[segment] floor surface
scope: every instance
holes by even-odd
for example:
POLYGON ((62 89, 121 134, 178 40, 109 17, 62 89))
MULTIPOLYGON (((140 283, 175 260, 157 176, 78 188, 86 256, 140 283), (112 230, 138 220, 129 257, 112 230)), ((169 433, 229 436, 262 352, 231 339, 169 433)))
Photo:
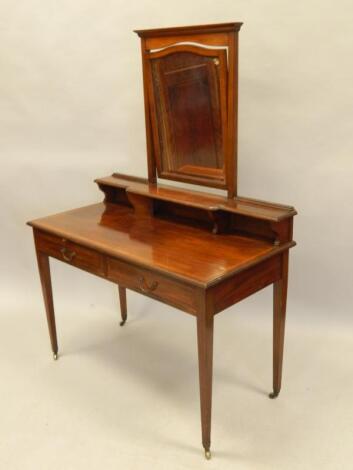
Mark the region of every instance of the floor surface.
MULTIPOLYGON (((352 468, 353 454, 353 345, 351 329, 329 321, 314 321, 315 314, 289 305, 284 368, 284 386, 278 399, 272 401, 266 396, 271 390, 271 337, 272 333, 271 292, 267 288, 256 301, 248 300, 218 315, 215 320, 213 420, 212 429, 212 461, 204 460, 201 448, 195 318, 133 293, 128 293, 129 320, 122 329, 119 325, 118 302, 115 309, 104 303, 92 302, 93 294, 89 291, 86 303, 81 292, 71 296, 59 295, 56 300, 60 356, 57 362, 52 360, 41 298, 33 305, 24 302, 1 313, 0 353, 0 468, 8 470, 34 470, 200 469, 343 470, 352 468)), ((107 284, 112 296, 116 293, 114 284, 107 284)), ((94 282, 91 277, 87 284, 93 290, 94 282)))

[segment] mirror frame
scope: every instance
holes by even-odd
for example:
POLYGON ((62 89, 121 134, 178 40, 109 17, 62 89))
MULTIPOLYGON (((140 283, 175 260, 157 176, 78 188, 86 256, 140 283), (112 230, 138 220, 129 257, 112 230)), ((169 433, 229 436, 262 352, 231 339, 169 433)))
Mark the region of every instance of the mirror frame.
POLYGON ((237 194, 237 144, 238 84, 238 33, 242 23, 227 23, 223 24, 180 27, 135 31, 141 39, 141 46, 143 70, 144 96, 148 170, 148 181, 153 184, 157 182, 157 177, 162 178, 224 189, 226 189, 229 198, 234 198, 237 194), (224 58, 224 50, 226 50, 227 64, 225 81, 226 97, 226 110, 222 109, 222 129, 224 168, 224 178, 211 178, 202 172, 202 166, 200 173, 186 174, 179 172, 165 172, 162 168, 158 145, 158 131, 155 115, 155 99, 153 88, 151 60, 165 56, 177 50, 181 52, 188 51, 202 55, 224 58))

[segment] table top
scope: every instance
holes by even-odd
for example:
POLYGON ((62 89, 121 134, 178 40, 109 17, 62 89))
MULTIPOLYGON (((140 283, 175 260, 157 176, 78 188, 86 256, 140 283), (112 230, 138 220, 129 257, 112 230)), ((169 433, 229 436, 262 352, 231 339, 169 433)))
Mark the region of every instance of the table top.
POLYGON ((276 246, 267 241, 234 234, 214 234, 202 227, 154 217, 137 217, 132 208, 123 205, 108 203, 98 203, 31 221, 30 226, 68 239, 96 250, 133 263, 203 287, 207 287, 282 251, 296 244, 292 242, 276 246))

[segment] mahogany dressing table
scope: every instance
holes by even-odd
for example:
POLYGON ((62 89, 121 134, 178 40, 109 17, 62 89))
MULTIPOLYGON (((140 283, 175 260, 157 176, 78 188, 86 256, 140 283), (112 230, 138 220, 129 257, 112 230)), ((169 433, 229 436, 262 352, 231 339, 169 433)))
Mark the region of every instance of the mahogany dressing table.
POLYGON ((28 222, 33 228, 35 245, 53 355, 57 360, 58 350, 49 262, 52 257, 118 284, 122 319, 121 326, 127 321, 126 289, 130 289, 184 311, 196 317, 201 411, 202 442, 206 458, 210 458, 213 336, 214 316, 239 301, 273 283, 273 390, 269 397, 276 398, 281 390, 282 365, 287 291, 289 249, 295 245, 292 235, 294 208, 237 196, 237 120, 238 34, 242 23, 221 24, 136 31, 141 40, 146 128, 148 179, 119 174, 95 180, 105 197, 103 202, 28 222), (158 184, 156 177, 227 190, 226 196, 158 184))

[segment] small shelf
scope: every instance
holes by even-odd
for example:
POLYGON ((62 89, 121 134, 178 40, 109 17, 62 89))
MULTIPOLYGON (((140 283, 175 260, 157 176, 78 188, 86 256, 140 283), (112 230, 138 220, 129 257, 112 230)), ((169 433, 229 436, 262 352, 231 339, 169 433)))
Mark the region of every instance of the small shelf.
POLYGON ((124 189, 127 195, 131 194, 153 199, 165 201, 211 212, 222 211, 245 216, 274 223, 293 217, 297 213, 294 207, 271 203, 243 197, 238 197, 231 199, 222 196, 206 194, 199 191, 175 188, 170 186, 157 184, 149 184, 147 179, 135 177, 129 175, 115 174, 111 176, 96 179, 95 181, 103 191, 106 188, 117 188, 124 189))

